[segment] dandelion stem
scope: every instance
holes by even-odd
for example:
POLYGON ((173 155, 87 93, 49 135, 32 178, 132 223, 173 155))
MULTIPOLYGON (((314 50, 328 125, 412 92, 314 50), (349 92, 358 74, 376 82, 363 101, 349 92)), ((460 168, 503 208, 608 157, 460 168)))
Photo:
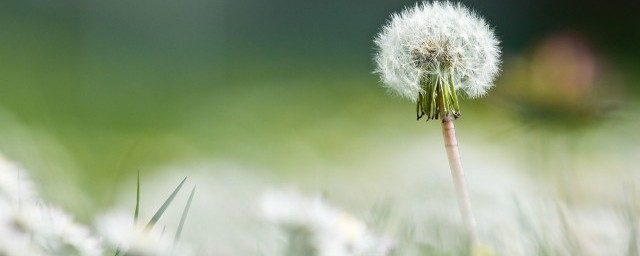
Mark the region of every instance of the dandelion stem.
POLYGON ((459 206, 461 215, 465 226, 471 247, 472 249, 478 245, 479 239, 477 234, 476 221, 472 212, 469 194, 466 183, 458 149, 457 139, 455 133, 454 121, 455 117, 450 113, 446 113, 444 110, 442 98, 445 97, 443 96, 439 87, 439 94, 437 100, 440 107, 440 114, 442 122, 442 129, 445 147, 451 172, 459 206))

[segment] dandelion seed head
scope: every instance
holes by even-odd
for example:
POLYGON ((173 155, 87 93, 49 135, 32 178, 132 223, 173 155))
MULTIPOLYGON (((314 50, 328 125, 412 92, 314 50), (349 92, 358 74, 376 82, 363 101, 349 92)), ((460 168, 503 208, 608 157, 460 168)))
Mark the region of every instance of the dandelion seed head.
POLYGON ((493 31, 483 19, 470 10, 460 4, 435 1, 418 4, 399 13, 394 14, 375 39, 377 50, 375 61, 377 65, 376 73, 380 74, 384 87, 395 93, 416 102, 420 93, 425 92, 420 80, 430 75, 447 81, 451 80, 454 87, 463 91, 471 98, 483 96, 493 86, 493 82, 499 70, 500 58, 499 42, 493 31))

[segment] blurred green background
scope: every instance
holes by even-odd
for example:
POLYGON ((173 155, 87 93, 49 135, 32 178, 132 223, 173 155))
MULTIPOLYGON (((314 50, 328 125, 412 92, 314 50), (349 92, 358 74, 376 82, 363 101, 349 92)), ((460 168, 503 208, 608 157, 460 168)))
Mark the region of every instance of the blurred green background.
MULTIPOLYGON (((389 15, 415 2, 411 1, 383 1, 205 0, 161 1, 0 0, 0 151, 29 170, 41 186, 42 194, 84 216, 112 203, 120 182, 133 180, 138 169, 145 175, 168 163, 212 158, 229 160, 279 175, 319 175, 316 166, 345 163, 369 146, 384 146, 389 138, 438 135, 438 125, 415 121, 414 105, 388 94, 380 87, 371 58, 375 51, 372 40, 389 15)), ((640 109, 637 103, 640 78, 640 25, 638 1, 465 1, 466 5, 480 12, 494 28, 503 43, 504 73, 488 98, 463 101, 463 116, 457 123, 460 133, 487 142, 529 150, 530 143, 511 139, 541 133, 542 144, 555 136, 570 137, 594 126, 603 138, 574 147, 591 149, 592 154, 618 155, 636 169, 640 164, 623 152, 637 150, 640 109), (582 49, 568 55, 569 63, 594 63, 585 70, 544 76, 542 83, 535 65, 546 67, 574 48, 582 49), (577 99, 569 102, 546 101, 560 88, 577 99), (594 78, 576 85, 561 76, 594 78), (548 90, 534 90, 538 86, 549 86, 548 90)))

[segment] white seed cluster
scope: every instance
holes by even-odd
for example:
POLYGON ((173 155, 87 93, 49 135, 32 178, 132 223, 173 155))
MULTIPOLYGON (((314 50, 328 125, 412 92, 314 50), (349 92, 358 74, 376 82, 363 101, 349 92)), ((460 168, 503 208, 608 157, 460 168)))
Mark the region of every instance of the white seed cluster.
POLYGON ((377 256, 389 255, 394 247, 393 241, 371 231, 363 221, 343 211, 328 204, 319 197, 307 197, 292 190, 287 191, 268 191, 262 195, 260 202, 263 217, 268 221, 282 228, 289 238, 300 238, 300 234, 296 234, 291 228, 297 228, 302 230, 310 237, 306 238, 315 252, 298 252, 294 255, 341 256, 366 255, 377 256))
POLYGON ((21 167, 7 160, 0 153, 0 255, 7 256, 16 256, 31 255, 35 256, 64 255, 98 256, 103 254, 100 240, 91 234, 89 228, 74 221, 73 217, 57 207, 44 203, 37 193, 33 184, 21 167))
POLYGON ((433 75, 444 81, 451 81, 456 89, 464 91, 471 98, 483 96, 493 86, 493 82, 499 70, 500 58, 499 42, 492 30, 484 20, 468 9, 461 5, 447 2, 423 2, 393 15, 376 38, 377 52, 375 59, 377 66, 376 73, 380 74, 385 87, 391 91, 414 101, 418 100, 419 93, 424 93, 421 82, 426 76, 433 75))

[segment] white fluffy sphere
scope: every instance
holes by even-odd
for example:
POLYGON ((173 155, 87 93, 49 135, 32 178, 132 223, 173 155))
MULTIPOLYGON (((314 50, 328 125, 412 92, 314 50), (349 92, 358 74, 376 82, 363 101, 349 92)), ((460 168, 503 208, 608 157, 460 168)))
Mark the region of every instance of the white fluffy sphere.
POLYGON ((375 57, 377 68, 376 73, 380 74, 385 87, 396 93, 413 101, 417 101, 419 94, 424 91, 419 81, 429 75, 434 75, 445 81, 451 81, 456 89, 464 91, 471 98, 482 96, 493 86, 493 82, 499 70, 500 58, 499 42, 493 31, 484 20, 468 9, 461 5, 447 2, 424 2, 392 15, 390 20, 382 29, 374 41, 378 48, 375 57))

